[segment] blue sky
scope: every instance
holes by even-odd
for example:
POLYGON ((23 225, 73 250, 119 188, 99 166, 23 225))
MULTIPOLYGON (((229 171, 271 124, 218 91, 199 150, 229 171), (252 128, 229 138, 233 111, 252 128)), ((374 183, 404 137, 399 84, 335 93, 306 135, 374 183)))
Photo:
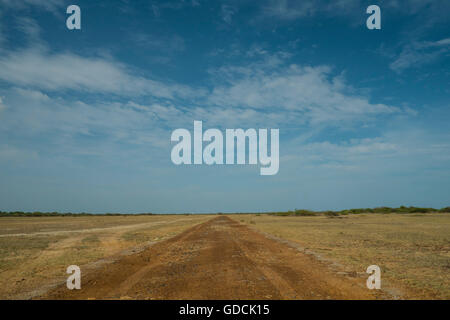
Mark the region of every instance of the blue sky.
POLYGON ((450 2, 434 0, 376 1, 344 0, 262 1, 116 1, 0 0, 0 210, 83 212, 255 212, 301 208, 318 210, 407 205, 442 207, 449 205, 450 189, 450 2), (276 176, 260 176, 258 166, 175 166, 170 160, 170 133, 177 128, 193 129, 193 120, 202 120, 204 128, 280 128, 280 169, 276 176), (381 6, 382 30, 367 30, 365 9, 372 4, 381 6), (72 4, 81 6, 82 30, 66 29, 66 7, 72 4))

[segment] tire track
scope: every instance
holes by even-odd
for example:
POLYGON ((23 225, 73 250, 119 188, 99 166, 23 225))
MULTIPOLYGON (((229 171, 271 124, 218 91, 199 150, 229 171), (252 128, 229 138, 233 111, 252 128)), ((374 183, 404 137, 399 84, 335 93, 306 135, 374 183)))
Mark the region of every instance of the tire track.
POLYGON ((40 297, 42 299, 268 299, 376 299, 376 294, 364 287, 365 279, 352 279, 333 273, 321 262, 280 242, 270 239, 226 216, 219 216, 195 226, 172 238, 155 244, 143 251, 126 257, 87 275, 82 278, 82 289, 71 291, 61 286, 40 297))

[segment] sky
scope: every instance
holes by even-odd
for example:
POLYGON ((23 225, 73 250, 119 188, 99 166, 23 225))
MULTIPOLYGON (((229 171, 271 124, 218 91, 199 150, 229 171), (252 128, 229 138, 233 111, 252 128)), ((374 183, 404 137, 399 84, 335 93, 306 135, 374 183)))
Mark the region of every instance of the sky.
POLYGON ((151 212, 158 213, 257 212, 299 209, 322 210, 385 206, 420 206, 441 208, 450 204, 450 2, 435 0, 374 1, 272 0, 174 1, 0 0, 0 211, 118 212, 123 213, 151 212), (179 127, 193 131, 193 120, 203 121, 203 128, 278 128, 280 135, 280 163, 277 175, 261 176, 259 165, 174 165, 171 160, 171 133, 179 127), (73 3, 81 8, 81 30, 68 30, 66 8, 73 3), (368 30, 366 8, 374 3, 381 8, 381 30, 368 30))

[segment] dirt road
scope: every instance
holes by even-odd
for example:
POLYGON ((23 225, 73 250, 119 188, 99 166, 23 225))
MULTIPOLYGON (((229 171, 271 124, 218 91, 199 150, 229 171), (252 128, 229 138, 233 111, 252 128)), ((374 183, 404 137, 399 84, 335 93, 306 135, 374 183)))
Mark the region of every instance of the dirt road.
POLYGON ((196 226, 173 238, 158 243, 142 252, 128 256, 111 264, 103 266, 89 274, 82 274, 82 290, 68 290, 64 284, 40 297, 42 299, 371 299, 375 298, 374 293, 364 287, 364 279, 358 278, 353 279, 335 274, 311 256, 300 252, 284 244, 269 238, 225 216, 220 216, 196 226))

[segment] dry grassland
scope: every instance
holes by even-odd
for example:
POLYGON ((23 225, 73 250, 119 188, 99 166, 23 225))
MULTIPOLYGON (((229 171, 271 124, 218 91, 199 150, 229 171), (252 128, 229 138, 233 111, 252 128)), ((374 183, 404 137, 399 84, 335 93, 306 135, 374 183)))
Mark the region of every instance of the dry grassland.
POLYGON ((55 285, 65 281, 67 276, 65 272, 68 265, 79 265, 83 271, 88 271, 102 263, 120 258, 125 255, 137 252, 154 243, 172 237, 197 224, 206 221, 212 217, 201 215, 156 215, 154 216, 96 216, 74 217, 0 217, 0 299, 25 299, 34 297, 55 285))
POLYGON ((364 273, 368 266, 374 264, 380 266, 382 273, 382 287, 403 298, 450 299, 450 213, 428 213, 426 214, 355 214, 336 217, 317 216, 309 217, 299 216, 241 215, 234 218, 251 226, 255 229, 292 242, 311 252, 320 258, 336 262, 341 265, 341 271, 363 277, 368 277, 364 273))

